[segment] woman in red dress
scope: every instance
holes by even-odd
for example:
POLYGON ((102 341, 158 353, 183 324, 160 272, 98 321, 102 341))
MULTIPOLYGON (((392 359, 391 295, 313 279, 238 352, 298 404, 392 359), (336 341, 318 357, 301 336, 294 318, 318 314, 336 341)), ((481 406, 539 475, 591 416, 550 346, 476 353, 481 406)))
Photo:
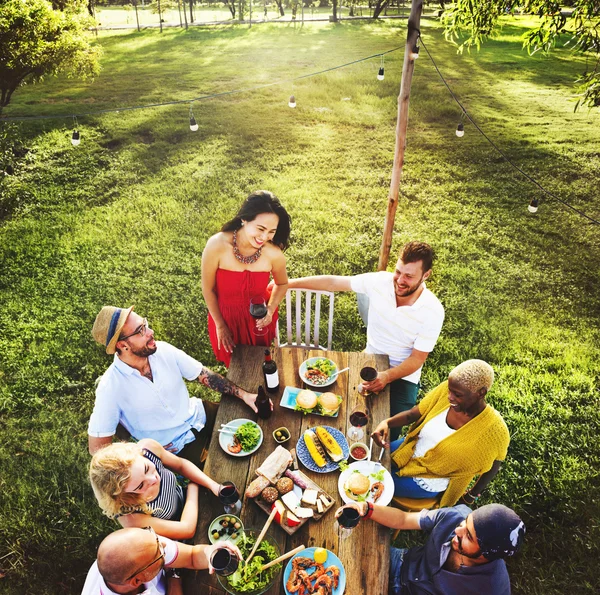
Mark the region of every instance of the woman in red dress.
POLYGON ((285 257, 283 251, 288 245, 291 221, 287 212, 273 193, 261 190, 250 194, 235 217, 224 225, 221 231, 208 240, 202 255, 202 290, 209 312, 208 319, 209 335, 216 358, 228 367, 235 344, 270 346, 275 335, 278 305, 286 293, 288 282, 285 257), (253 318, 249 311, 252 298, 265 298, 266 314, 260 318, 253 318), (267 289, 272 275, 275 286, 269 296, 267 289))

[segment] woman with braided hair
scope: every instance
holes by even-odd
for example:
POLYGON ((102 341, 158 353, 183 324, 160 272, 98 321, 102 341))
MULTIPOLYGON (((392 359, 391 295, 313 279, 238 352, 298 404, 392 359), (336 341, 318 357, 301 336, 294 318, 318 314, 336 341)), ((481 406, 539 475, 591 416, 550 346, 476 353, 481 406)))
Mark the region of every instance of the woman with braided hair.
POLYGON ((499 413, 484 400, 494 380, 493 368, 484 361, 475 359, 463 362, 451 371, 447 380, 431 391, 413 408, 381 422, 373 433, 374 440, 380 446, 390 447, 392 454, 392 468, 395 486, 395 496, 420 499, 438 497, 440 507, 453 506, 460 499, 461 503, 472 505, 498 472, 506 456, 510 438, 507 426, 499 413), (401 427, 411 424, 407 437, 388 443, 389 428, 401 427), (476 476, 478 481, 470 490, 465 491, 476 476))

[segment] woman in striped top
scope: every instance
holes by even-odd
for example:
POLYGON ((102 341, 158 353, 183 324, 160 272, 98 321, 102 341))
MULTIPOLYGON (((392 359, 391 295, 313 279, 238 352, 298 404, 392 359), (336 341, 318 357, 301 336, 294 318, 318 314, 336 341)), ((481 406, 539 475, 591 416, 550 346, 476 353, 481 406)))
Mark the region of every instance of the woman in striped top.
POLYGON ((111 518, 116 518, 123 527, 141 527, 152 526, 157 533, 170 539, 185 539, 193 537, 196 529, 198 514, 198 485, 204 486, 217 496, 219 485, 192 463, 166 450, 156 440, 144 439, 136 443, 114 443, 97 451, 91 461, 89 474, 94 493, 103 512, 111 518), (177 484, 175 472, 191 480, 186 490, 177 484))

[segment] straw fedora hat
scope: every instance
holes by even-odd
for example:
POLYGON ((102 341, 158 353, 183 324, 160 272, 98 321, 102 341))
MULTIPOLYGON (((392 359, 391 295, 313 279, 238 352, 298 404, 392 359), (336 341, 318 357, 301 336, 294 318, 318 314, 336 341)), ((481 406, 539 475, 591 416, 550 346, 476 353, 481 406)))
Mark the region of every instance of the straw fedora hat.
POLYGON ((98 314, 95 320, 92 330, 92 335, 97 342, 105 347, 107 354, 115 354, 115 346, 119 338, 122 329, 128 317, 134 306, 124 309, 111 306, 104 306, 98 314))

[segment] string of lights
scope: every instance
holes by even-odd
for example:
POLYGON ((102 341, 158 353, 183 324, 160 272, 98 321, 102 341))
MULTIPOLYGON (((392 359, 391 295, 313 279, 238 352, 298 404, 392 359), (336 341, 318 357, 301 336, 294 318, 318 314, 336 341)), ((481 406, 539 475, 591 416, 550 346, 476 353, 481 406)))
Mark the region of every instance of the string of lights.
POLYGON ((8 117, 1 117, 0 122, 7 121, 20 122, 53 119, 64 119, 93 116, 103 114, 146 109, 185 104, 190 104, 199 101, 244 93, 248 93, 270 87, 288 84, 292 84, 297 81, 325 74, 329 72, 341 69, 376 58, 382 59, 380 71, 383 77, 383 57, 388 54, 401 50, 405 46, 399 46, 383 52, 375 54, 342 64, 330 67, 322 70, 291 78, 284 79, 247 88, 227 91, 201 96, 189 99, 176 100, 136 106, 131 106, 92 111, 74 114, 71 113, 67 114, 36 116, 8 117))
MULTIPOLYGON (((434 59, 419 33, 419 41, 423 46, 437 73, 453 99, 461 109, 461 120, 458 125, 456 131, 456 135, 460 137, 464 136, 464 126, 463 119, 466 118, 499 154, 516 170, 537 187, 544 193, 583 217, 588 220, 593 224, 600 225, 600 221, 595 219, 545 188, 536 180, 511 160, 489 137, 474 120, 452 90, 443 76, 434 59)), ((528 208, 530 212, 534 213, 538 210, 539 200, 535 197, 530 203, 528 208)))

